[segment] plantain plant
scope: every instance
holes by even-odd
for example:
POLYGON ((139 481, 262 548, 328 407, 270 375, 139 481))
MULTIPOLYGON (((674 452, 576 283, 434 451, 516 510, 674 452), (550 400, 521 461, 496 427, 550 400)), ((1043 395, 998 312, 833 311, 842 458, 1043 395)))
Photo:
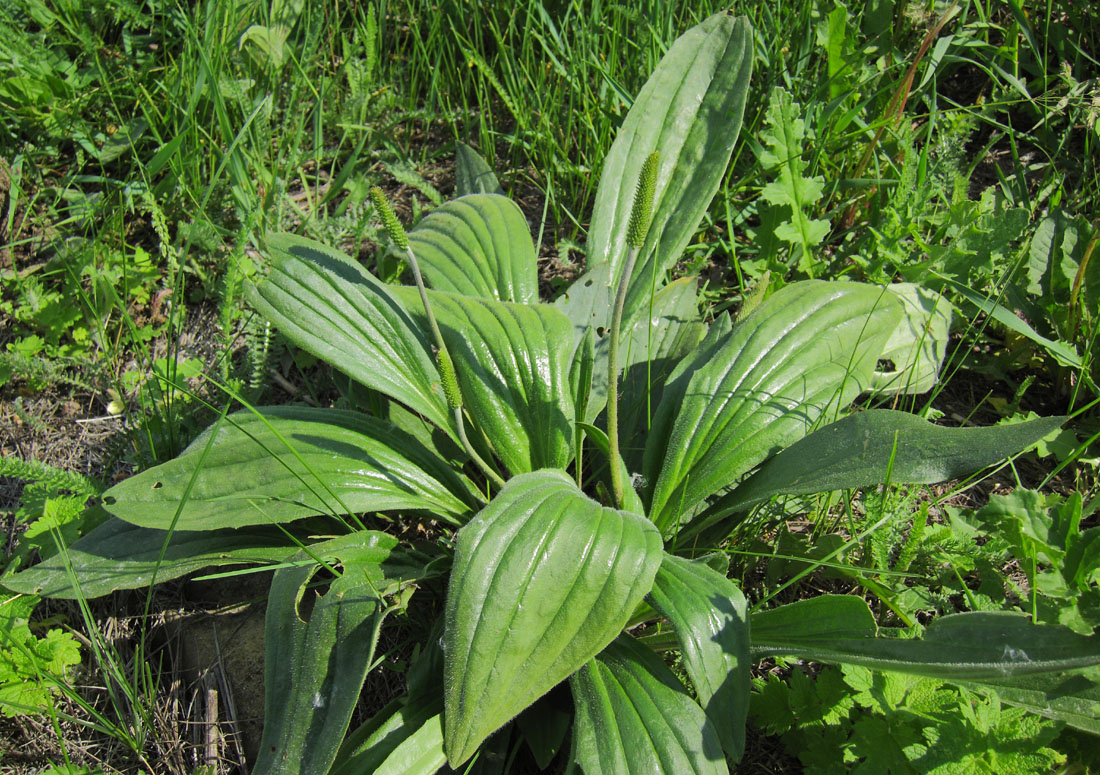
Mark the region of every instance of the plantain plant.
MULTIPOLYGON (((758 505, 775 497, 899 482, 931 483, 981 469, 1027 447, 1060 425, 1061 417, 995 428, 948 429, 895 410, 848 411, 849 404, 874 385, 882 353, 928 358, 922 305, 904 303, 896 291, 857 283, 809 281, 786 286, 734 321, 723 315, 707 326, 697 312, 695 279, 666 280, 723 178, 739 128, 753 61, 749 23, 720 13, 684 34, 668 52, 633 104, 604 167, 588 240, 588 271, 554 304, 540 302, 530 229, 516 204, 494 193, 468 193, 440 206, 406 236, 381 197, 375 202, 417 286, 386 286, 340 252, 298 236, 274 233, 264 239, 265 276, 252 290, 252 303, 289 340, 338 369, 358 409, 272 407, 225 414, 177 458, 115 485, 101 501, 110 518, 60 555, 3 580, 12 590, 49 596, 91 596, 148 585, 209 566, 273 565, 267 616, 266 719, 257 773, 430 773, 482 757, 485 765, 512 739, 524 739, 541 768, 558 759, 589 773, 723 773, 742 754, 751 660, 778 653, 915 673, 999 690, 1005 699, 1095 731, 1095 684, 1065 674, 1100 663, 1098 640, 1008 614, 966 613, 935 620, 921 640, 878 631, 867 604, 855 596, 823 596, 749 615, 744 594, 727 575, 719 547, 758 505), (440 617, 408 675, 408 692, 349 733, 351 718, 387 614, 434 593, 444 598, 440 617), (363 515, 418 523, 432 540, 411 541, 364 527, 363 515), (669 650, 682 654, 683 680, 662 659, 669 650)), ((497 188, 490 172, 464 149, 461 175, 484 192, 497 188)))

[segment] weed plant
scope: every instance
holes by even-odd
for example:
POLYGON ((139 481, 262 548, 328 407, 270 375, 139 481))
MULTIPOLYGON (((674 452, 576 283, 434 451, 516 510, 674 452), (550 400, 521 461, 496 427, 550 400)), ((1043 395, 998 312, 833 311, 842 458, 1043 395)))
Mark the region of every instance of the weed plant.
MULTIPOLYGON (((0 397, 21 422, 34 423, 17 392, 75 391, 95 415, 121 410, 127 416, 129 459, 140 468, 171 459, 212 419, 225 397, 270 401, 288 387, 324 405, 333 394, 324 367, 248 308, 244 291, 258 276, 264 234, 288 229, 363 259, 386 281, 400 281, 405 264, 376 247, 385 242, 368 191, 378 183, 393 193, 410 228, 446 201, 459 140, 480 149, 534 227, 538 254, 567 277, 581 273, 605 158, 638 90, 679 34, 725 6, 709 3, 484 2, 423 4, 414 0, 321 6, 210 0, 198 4, 0 1, 0 397), (200 361, 188 346, 201 305, 213 306, 220 355, 200 361)), ((801 0, 733 5, 754 24, 754 75, 741 136, 717 193, 671 276, 705 276, 700 300, 708 323, 808 277, 912 285, 912 301, 938 308, 943 329, 917 347, 936 384, 884 356, 869 403, 1011 423, 1076 411, 1076 420, 1041 446, 1040 475, 1014 470, 1005 483, 1063 490, 959 507, 917 488, 880 509, 873 497, 788 498, 772 508, 777 521, 808 512, 816 525, 809 536, 778 528, 749 547, 770 559, 734 562, 729 574, 744 583, 758 561, 771 586, 753 605, 791 599, 810 579, 851 589, 871 601, 881 621, 919 626, 932 613, 1013 609, 1088 634, 1096 580, 1090 557, 1096 488, 1097 292, 1096 238, 1100 30, 1085 3, 876 2, 857 7, 801 0)), ((842 701, 891 726, 909 768, 939 767, 936 750, 970 751, 967 741, 937 742, 925 720, 1010 741, 995 701, 925 683, 936 707, 896 698, 875 707, 845 667, 842 701)), ((85 605, 87 662, 99 663, 121 690, 109 711, 82 705, 100 731, 147 751, 149 722, 131 711, 152 694, 145 672, 119 669, 85 605)), ((79 508, 88 493, 43 482, 27 490, 13 518, 34 531, 13 557, 56 551, 52 530, 66 545, 96 523, 79 508)), ((1035 751, 1055 751, 1026 772, 1090 761, 1061 721, 1045 720, 1032 737, 1035 751)), ((886 766, 854 715, 829 727, 848 768, 886 766)), ((341 407, 379 407, 378 396, 336 373, 341 407)), ((78 698, 65 665, 27 659, 54 690, 78 698)), ((5 475, 36 481, 37 471, 19 468, 4 440, 5 475)), ((785 720, 756 716, 758 724, 786 736, 785 720)), ((65 635, 49 627, 35 631, 36 643, 65 635)), ((987 758, 966 766, 1008 767, 987 758)), ((566 280, 543 278, 560 293, 566 280)))

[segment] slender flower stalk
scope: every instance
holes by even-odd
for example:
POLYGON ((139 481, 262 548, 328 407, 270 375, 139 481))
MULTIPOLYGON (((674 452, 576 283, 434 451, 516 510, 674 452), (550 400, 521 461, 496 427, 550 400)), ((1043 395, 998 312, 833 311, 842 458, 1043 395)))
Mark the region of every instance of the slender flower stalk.
POLYGON ((623 508, 625 493, 620 463, 618 431, 618 379, 619 375, 618 352, 623 310, 630 278, 640 249, 644 244, 649 228, 656 183, 659 153, 655 151, 648 156, 643 164, 637 186, 627 229, 627 238, 629 249, 618 287, 612 313, 608 354, 608 386, 607 415, 612 493, 617 508, 623 508))
POLYGON ((417 260, 404 230, 380 187, 373 187, 370 191, 370 196, 390 238, 399 249, 403 250, 411 268, 436 347, 436 364, 439 371, 445 396, 449 407, 453 412, 459 438, 466 452, 479 468, 499 487, 503 487, 505 483, 502 477, 494 471, 472 446, 465 431, 462 398, 454 366, 431 307, 417 260))

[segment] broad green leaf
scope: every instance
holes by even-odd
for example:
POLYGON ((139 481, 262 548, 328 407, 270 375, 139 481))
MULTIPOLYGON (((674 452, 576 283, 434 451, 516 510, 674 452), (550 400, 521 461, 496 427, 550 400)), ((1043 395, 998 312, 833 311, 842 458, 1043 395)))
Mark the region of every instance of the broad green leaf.
MULTIPOLYGON (((649 405, 655 409, 660 388, 667 374, 680 358, 695 347, 707 331, 699 319, 697 304, 697 281, 693 278, 683 278, 655 291, 651 304, 649 300, 630 317, 624 317, 620 353, 624 383, 619 387, 625 398, 620 401, 620 427, 622 434, 629 432, 628 423, 635 424, 639 416, 644 420, 646 385, 658 386, 649 405), (647 371, 645 364, 651 356, 653 360, 647 371)), ((595 338, 595 358, 592 384, 584 420, 593 423, 605 406, 607 393, 607 356, 609 343, 608 330, 612 295, 606 283, 609 267, 605 264, 580 277, 555 304, 572 321, 578 342, 591 331, 595 338)))
POLYGON ((949 680, 971 680, 996 679, 1015 686, 1012 677, 1081 669, 1100 664, 1100 637, 1079 635, 1065 627, 1033 624, 1025 614, 998 612, 971 612, 938 617, 929 627, 924 638, 915 640, 896 638, 847 636, 830 633, 802 633, 796 625, 784 631, 752 632, 752 654, 756 658, 772 655, 790 655, 819 661, 857 664, 876 669, 889 670, 949 680))
POLYGON ((325 773, 330 769, 346 732, 374 652, 384 613, 383 591, 397 580, 388 573, 385 564, 394 552, 400 553, 397 539, 384 534, 361 532, 320 543, 296 555, 295 561, 308 563, 276 571, 270 590, 265 623, 265 705, 264 730, 255 772, 265 775, 272 773, 325 773), (310 591, 312 580, 323 566, 308 562, 310 558, 332 558, 327 567, 343 569, 322 597, 310 591), (303 620, 302 603, 306 595, 314 599, 307 621, 303 620))
POLYGON ((805 435, 823 417, 846 405, 867 387, 882 345, 901 317, 900 303, 880 288, 859 284, 810 281, 790 285, 774 294, 717 345, 710 358, 689 375, 676 375, 664 392, 657 411, 645 457, 644 474, 649 487, 650 516, 662 531, 669 531, 706 498, 731 485, 758 463, 805 435))
POLYGON ((528 223, 517 205, 505 197, 494 194, 472 194, 448 202, 431 212, 408 235, 410 245, 419 262, 427 284, 436 290, 508 302, 533 303, 538 302, 538 284, 535 251, 528 223))
POLYGON ((741 758, 745 742, 745 726, 749 702, 749 628, 745 598, 733 582, 704 564, 692 562, 666 553, 650 593, 652 603, 672 624, 680 644, 686 670, 696 690, 696 695, 718 735, 727 754, 735 761, 741 758))
POLYGON ((806 638, 816 638, 823 641, 833 638, 873 637, 877 631, 876 622, 867 604, 862 598, 851 595, 821 595, 762 611, 753 612, 750 617, 750 631, 753 644, 778 641, 790 635, 806 638))
POLYGON ((387 422, 348 411, 300 407, 271 407, 257 414, 249 411, 236 412, 198 437, 179 457, 121 482, 103 495, 104 508, 117 517, 141 526, 161 529, 200 530, 284 522, 316 514, 369 512, 406 509, 427 510, 454 523, 460 522, 476 502, 469 483, 413 437, 387 422))
POLYGON ((592 395, 595 365, 595 329, 588 328, 574 350, 569 372, 570 388, 577 420, 574 433, 574 445, 575 455, 579 460, 582 456, 583 421, 587 416, 587 411, 592 395))
POLYGON ((432 775, 446 764, 446 758, 443 751, 442 715, 437 713, 426 721, 410 735, 399 743, 394 750, 377 769, 372 770, 372 775, 432 775))
POLYGON ((613 286, 620 276, 627 252, 627 224, 642 163, 653 150, 661 153, 652 219, 646 242, 640 251, 628 294, 626 318, 646 303, 654 279, 679 260, 723 178, 739 132, 752 68, 752 32, 747 20, 722 11, 683 34, 668 51, 637 96, 604 162, 587 242, 589 268, 609 264, 613 286))
POLYGON ((952 315, 952 306, 944 297, 935 291, 910 283, 896 283, 886 287, 902 302, 904 314, 901 322, 891 335, 879 357, 879 362, 891 362, 895 367, 890 370, 877 370, 873 376, 872 389, 877 393, 913 395, 923 393, 931 389, 937 383, 940 367, 946 354, 952 315))
MULTIPOLYGON (((623 370, 619 387, 620 394, 619 415, 620 443, 624 459, 631 471, 640 471, 643 465, 644 445, 653 416, 659 405, 665 382, 678 363, 694 352, 707 333, 707 329, 700 319, 697 302, 697 282, 695 278, 680 278, 655 293, 652 314, 644 307, 628 329, 620 348, 623 370)), ((606 402, 606 376, 600 379, 600 406, 606 402)), ((598 354, 603 365, 600 374, 606 375, 606 346, 598 354)))
POLYGON ((445 748, 452 768, 466 761, 485 738, 585 663, 616 637, 651 586, 662 556, 661 539, 651 523, 640 515, 603 507, 583 494, 562 471, 541 471, 514 477, 482 511, 458 533, 456 555, 446 602, 446 628, 444 636, 445 748))
POLYGON ((577 760, 585 772, 603 775, 633 775, 643 773, 675 775, 729 773, 719 738, 708 717, 656 654, 627 635, 622 635, 569 679, 575 702, 574 749, 577 760))
POLYGON ((354 775, 386 771, 398 773, 421 773, 427 775, 440 769, 446 762, 442 745, 442 698, 413 700, 403 696, 386 706, 364 726, 354 731, 345 743, 331 771, 333 775, 354 775))
MULTIPOLYGON (((484 432, 497 455, 513 474, 549 467, 564 468, 572 458, 574 412, 569 377, 573 348, 570 323, 559 311, 548 305, 515 304, 430 291, 429 299, 457 373, 465 407, 477 429, 484 432)), ((395 294, 411 303, 418 294, 414 288, 395 289, 395 294)))
POLYGON ((275 70, 281 67, 286 58, 286 41, 290 31, 286 26, 280 25, 265 26, 256 24, 245 30, 240 39, 239 49, 243 49, 246 44, 252 44, 248 51, 258 65, 267 69, 275 70))
POLYGON ((249 301, 291 342, 332 365, 359 382, 402 403, 453 434, 453 423, 433 359, 425 328, 417 327, 390 290, 348 257, 320 243, 288 234, 276 234, 267 236, 264 249, 269 265, 267 278, 250 290, 249 301))
POLYGON ((883 484, 890 470, 891 481, 899 483, 935 483, 967 475, 1027 449, 1062 424, 1066 417, 1053 417, 1005 426, 954 428, 937 426, 914 415, 892 410, 870 410, 854 414, 816 430, 768 460, 754 474, 708 509, 705 520, 745 510, 778 494, 798 495, 883 484))
POLYGON ((305 0, 272 0, 270 11, 270 18, 273 23, 281 25, 287 28, 288 30, 294 27, 304 8, 305 4, 305 0))
POLYGON ((456 197, 461 197, 470 194, 492 194, 503 195, 504 193, 494 172, 485 159, 470 146, 460 141, 456 145, 456 197))
POLYGON ((139 527, 112 517, 66 549, 35 566, 3 578, 2 585, 18 593, 70 599, 98 597, 117 590, 143 588, 154 582, 167 581, 207 567, 281 562, 292 554, 296 548, 286 533, 274 527, 252 527, 236 529, 173 532, 165 550, 169 532, 139 527))
POLYGON ((413 661, 407 675, 407 694, 390 702, 365 723, 347 735, 332 769, 332 775, 354 775, 377 772, 384 764, 401 773, 400 766, 406 766, 410 775, 418 764, 423 764, 425 773, 436 771, 427 769, 435 759, 437 769, 445 763, 441 733, 437 740, 430 730, 443 713, 443 699, 441 690, 443 657, 439 643, 442 628, 438 620, 424 643, 425 647, 413 661))
POLYGON ((589 329, 594 330, 598 339, 604 339, 607 333, 606 328, 609 324, 614 297, 611 291, 609 276, 610 264, 604 263, 594 267, 575 280, 564 294, 554 301, 553 306, 563 312, 573 325, 575 340, 579 342, 589 329))

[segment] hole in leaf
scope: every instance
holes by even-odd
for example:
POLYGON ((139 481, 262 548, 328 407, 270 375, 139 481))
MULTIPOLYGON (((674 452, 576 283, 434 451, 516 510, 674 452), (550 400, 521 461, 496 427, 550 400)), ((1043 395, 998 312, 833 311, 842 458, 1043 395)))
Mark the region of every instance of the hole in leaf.
POLYGON ((891 359, 881 359, 877 361, 876 370, 882 372, 893 372, 897 370, 896 364, 891 359))
POLYGON ((117 499, 112 496, 107 496, 102 499, 102 503, 105 505, 114 505, 117 499))
POLYGON ((163 487, 163 483, 159 481, 157 481, 152 485, 152 489, 155 490, 160 489, 163 487))
POLYGON ((606 328, 602 326, 598 326, 596 329, 596 334, 600 337, 604 337, 606 332, 606 328))
POLYGON ((589 279, 584 282, 584 287, 591 287, 594 281, 593 279, 589 279))

